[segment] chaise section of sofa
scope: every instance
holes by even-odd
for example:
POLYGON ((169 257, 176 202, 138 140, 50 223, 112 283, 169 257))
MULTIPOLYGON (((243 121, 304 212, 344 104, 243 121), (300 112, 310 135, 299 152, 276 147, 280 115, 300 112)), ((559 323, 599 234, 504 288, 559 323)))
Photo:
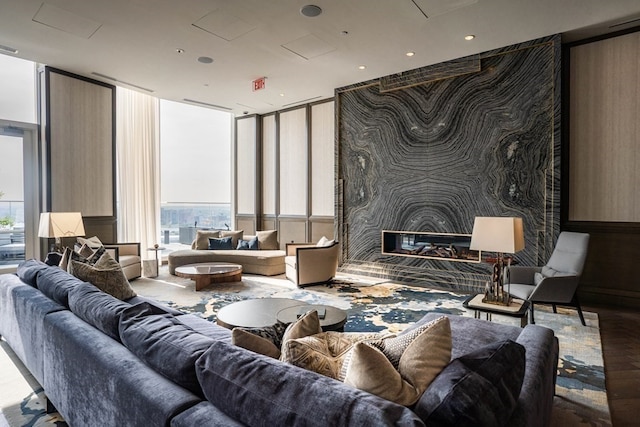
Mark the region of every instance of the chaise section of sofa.
POLYGON ((270 276, 282 274, 285 272, 285 252, 280 250, 203 250, 189 249, 171 252, 168 256, 169 274, 175 274, 175 269, 180 266, 190 264, 212 262, 225 262, 243 265, 243 273, 270 276))

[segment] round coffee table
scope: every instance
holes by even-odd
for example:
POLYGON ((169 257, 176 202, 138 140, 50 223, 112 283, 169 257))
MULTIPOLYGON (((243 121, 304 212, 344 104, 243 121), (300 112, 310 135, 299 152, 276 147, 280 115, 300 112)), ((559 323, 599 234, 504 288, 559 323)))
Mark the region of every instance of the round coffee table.
POLYGON ((189 264, 175 268, 175 274, 180 277, 191 279, 195 281, 195 290, 198 291, 207 286, 213 283, 232 282, 241 281, 242 266, 238 264, 233 264, 221 262, 211 262, 207 263, 189 264))
POLYGON ((235 327, 258 328, 275 325, 277 314, 283 309, 296 306, 307 305, 302 301, 286 298, 262 298, 260 299, 249 299, 233 303, 223 307, 219 310, 216 316, 217 324, 232 330, 235 327))
POLYGON ((312 310, 317 310, 320 317, 320 324, 323 331, 334 331, 343 332, 347 317, 347 312, 341 309, 332 306, 324 305, 315 305, 305 304, 305 305, 290 307, 283 309, 277 313, 276 319, 284 323, 291 323, 297 320, 302 315, 312 310))

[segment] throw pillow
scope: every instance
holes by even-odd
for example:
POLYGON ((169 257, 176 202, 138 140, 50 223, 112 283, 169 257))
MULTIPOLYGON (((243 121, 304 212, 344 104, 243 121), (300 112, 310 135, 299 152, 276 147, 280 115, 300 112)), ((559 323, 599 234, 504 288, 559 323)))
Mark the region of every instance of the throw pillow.
POLYGON ((209 238, 209 242, 208 249, 211 250, 229 250, 233 249, 232 244, 232 239, 231 237, 228 237, 224 238, 209 238))
POLYGON ((94 237, 86 238, 79 237, 78 236, 77 241, 81 246, 86 244, 88 246, 93 249, 96 249, 102 246, 104 246, 103 244, 97 236, 92 236, 94 237))
POLYGON ((86 244, 81 245, 81 247, 76 249, 77 253, 85 258, 89 258, 94 252, 95 251, 91 248, 85 243, 86 244))
POLYGON ((356 333, 322 332, 322 333, 300 338, 287 340, 282 347, 280 359, 285 362, 335 379, 340 379, 340 374, 342 366, 347 354, 357 342, 380 339, 380 334, 376 333, 356 333))
POLYGON ((280 350, 284 333, 288 325, 279 321, 274 325, 261 328, 243 328, 237 327, 232 330, 232 344, 236 345, 254 352, 268 356, 276 359, 280 357, 280 350))
POLYGON ((328 239, 324 236, 322 236, 318 242, 317 241, 316 247, 326 247, 330 246, 334 244, 335 240, 330 240, 328 239))
POLYGON ((223 230, 221 231, 220 232, 220 237, 231 237, 232 239, 232 248, 236 248, 238 244, 238 240, 243 238, 243 230, 231 231, 227 230, 223 230))
POLYGON ((345 363, 345 383, 352 386, 405 406, 410 406, 416 403, 426 388, 450 361, 452 344, 449 319, 444 316, 418 329, 418 334, 407 334, 392 338, 386 338, 391 342, 373 345, 365 342, 355 344, 345 363), (402 351, 397 363, 397 370, 392 362, 379 348, 384 348, 391 357, 395 359, 397 352, 402 351), (413 335, 413 340, 405 338, 405 335, 413 335))
POLYGON ((256 234, 259 244, 259 249, 264 250, 279 250, 279 245, 277 235, 277 230, 266 230, 262 231, 257 231, 256 234))
POLYGON ((72 259, 69 264, 69 272, 81 280, 88 281, 103 291, 108 293, 121 300, 125 300, 134 297, 136 295, 125 276, 119 263, 112 258, 106 251, 97 262, 93 266, 91 265, 76 261, 72 259))
POLYGON ((209 248, 209 238, 216 238, 220 237, 220 232, 217 230, 197 230, 196 233, 195 246, 193 249, 201 250, 205 250, 209 248))
POLYGON ((62 257, 59 264, 58 265, 62 270, 67 271, 68 269, 68 265, 71 255, 72 251, 69 247, 65 247, 62 257))
POLYGON ((496 342, 453 360, 428 387, 413 410, 430 426, 460 426, 503 426, 507 424, 517 404, 525 372, 525 350, 523 346, 510 340, 496 342))
POLYGON ((259 241, 257 236, 249 240, 245 240, 241 239, 238 240, 238 244, 236 248, 238 250, 258 250, 259 248, 259 241))
POLYGON ((283 345, 290 339, 295 339, 320 333, 322 332, 317 310, 311 310, 298 318, 297 320, 289 325, 285 331, 282 340, 283 345))

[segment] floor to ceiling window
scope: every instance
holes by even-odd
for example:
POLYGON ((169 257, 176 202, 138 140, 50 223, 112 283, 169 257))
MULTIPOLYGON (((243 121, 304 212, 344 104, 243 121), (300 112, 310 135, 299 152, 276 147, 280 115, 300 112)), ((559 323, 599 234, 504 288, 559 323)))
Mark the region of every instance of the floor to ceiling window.
POLYGON ((36 197, 35 181, 26 178, 25 169, 31 171, 36 160, 35 155, 36 104, 35 63, 0 54, 0 265, 13 265, 24 259, 26 255, 34 253, 35 232, 33 228, 34 218, 37 214, 31 201, 36 197), (25 240, 25 231, 31 238, 25 240))
POLYGON ((161 183, 161 241, 164 245, 171 244, 181 244, 190 245, 195 235, 196 229, 203 228, 225 229, 231 227, 231 141, 233 116, 229 113, 161 99, 160 107, 161 183))

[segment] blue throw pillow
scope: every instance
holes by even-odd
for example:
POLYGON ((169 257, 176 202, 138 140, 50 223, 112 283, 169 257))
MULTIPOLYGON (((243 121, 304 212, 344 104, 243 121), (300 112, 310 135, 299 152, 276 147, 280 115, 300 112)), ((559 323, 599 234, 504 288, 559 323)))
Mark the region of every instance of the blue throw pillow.
POLYGON ((223 238, 209 238, 209 250, 231 250, 233 249, 232 242, 232 237, 225 237, 223 238))
POLYGON ((253 238, 247 241, 248 240, 239 239, 238 241, 237 250, 258 250, 259 248, 258 240, 257 236, 253 238))
POLYGON ((517 404, 525 373, 525 347, 511 340, 506 340, 491 344, 471 352, 452 361, 435 379, 426 390, 414 409, 415 413, 429 426, 503 426, 507 424, 517 404))

